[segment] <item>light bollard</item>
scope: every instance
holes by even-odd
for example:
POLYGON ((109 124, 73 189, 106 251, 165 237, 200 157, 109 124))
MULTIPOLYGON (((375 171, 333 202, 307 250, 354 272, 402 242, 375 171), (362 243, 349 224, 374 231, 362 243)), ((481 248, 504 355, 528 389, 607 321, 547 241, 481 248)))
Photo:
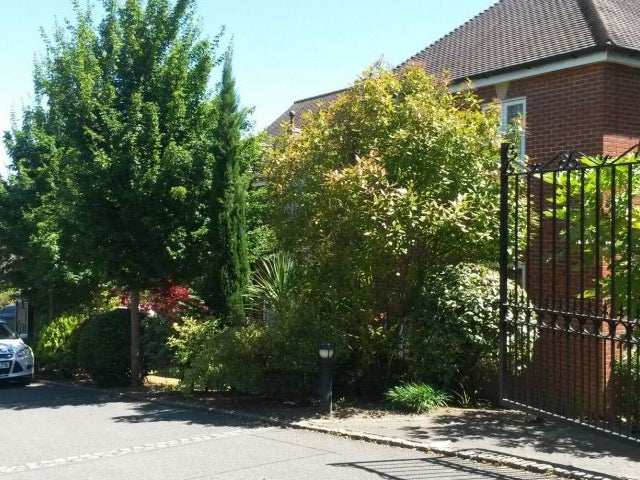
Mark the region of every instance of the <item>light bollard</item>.
POLYGON ((319 387, 320 405, 322 412, 330 414, 332 413, 332 370, 334 351, 333 344, 326 342, 319 346, 318 352, 320 364, 320 383, 319 387))

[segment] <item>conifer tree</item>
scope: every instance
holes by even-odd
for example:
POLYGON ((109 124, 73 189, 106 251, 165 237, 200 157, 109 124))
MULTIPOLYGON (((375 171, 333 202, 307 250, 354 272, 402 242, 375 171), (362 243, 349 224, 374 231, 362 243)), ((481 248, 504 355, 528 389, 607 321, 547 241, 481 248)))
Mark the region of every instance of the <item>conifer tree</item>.
POLYGON ((247 252, 245 207, 246 199, 246 184, 243 171, 241 134, 244 122, 244 113, 239 109, 232 69, 232 55, 230 49, 225 56, 218 102, 218 123, 215 132, 214 146, 215 166, 213 176, 213 197, 211 206, 212 234, 211 266, 208 276, 206 297, 212 310, 222 318, 231 322, 241 319, 244 314, 243 296, 248 280, 248 265, 247 252))

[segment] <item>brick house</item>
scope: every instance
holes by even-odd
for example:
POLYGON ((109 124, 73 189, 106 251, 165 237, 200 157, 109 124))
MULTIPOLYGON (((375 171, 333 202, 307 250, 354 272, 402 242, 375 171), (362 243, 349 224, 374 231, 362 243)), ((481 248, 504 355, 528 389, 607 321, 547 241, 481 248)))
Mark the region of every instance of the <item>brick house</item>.
MULTIPOLYGON (((449 70, 453 89, 460 89, 469 79, 479 96, 487 101, 495 100, 503 106, 504 121, 522 113, 526 118, 526 153, 533 162, 551 158, 559 152, 576 149, 588 154, 601 153, 615 155, 640 141, 640 21, 640 2, 633 0, 501 0, 395 68, 400 71, 409 64, 421 65, 430 73, 439 74, 444 70, 449 70)), ((340 90, 297 101, 267 128, 269 133, 277 133, 282 123, 291 120, 288 112, 295 112, 294 122, 305 111, 336 98, 340 90)))
MULTIPOLYGON (((501 0, 394 68, 397 72, 409 65, 420 65, 435 76, 447 69, 453 90, 465 88, 467 81, 485 102, 496 101, 501 107, 503 125, 520 116, 524 117, 526 125, 521 154, 526 154, 532 163, 546 163, 562 152, 577 150, 589 155, 602 154, 616 157, 640 142, 640 21, 640 0, 501 0)), ((607 405, 612 397, 612 365, 616 354, 608 342, 593 335, 586 340, 571 336, 569 325, 565 331, 554 326, 542 334, 535 348, 536 403, 544 410, 560 413, 571 410, 574 417, 598 417, 607 414, 607 405), (588 377, 569 374, 581 369, 589 371, 588 377)), ((529 247, 533 252, 527 275, 536 279, 528 294, 540 305, 545 299, 577 294, 573 277, 548 283, 549 266, 543 267, 539 257, 554 255, 549 247, 558 233, 546 223, 534 237, 529 247)), ((334 100, 341 90, 297 101, 268 128, 268 133, 275 134, 290 121, 294 128, 302 113, 334 100)), ((523 397, 522 402, 527 405, 532 401, 523 397)), ((595 328, 583 324, 580 328, 595 328)))

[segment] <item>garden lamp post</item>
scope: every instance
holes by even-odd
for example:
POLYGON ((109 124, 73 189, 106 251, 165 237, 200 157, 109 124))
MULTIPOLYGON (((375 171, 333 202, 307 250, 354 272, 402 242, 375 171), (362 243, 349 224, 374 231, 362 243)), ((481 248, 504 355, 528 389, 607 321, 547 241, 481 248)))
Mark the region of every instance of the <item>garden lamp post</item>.
POLYGON ((319 390, 320 400, 320 404, 322 411, 331 414, 332 412, 332 369, 334 350, 332 343, 324 342, 319 347, 318 352, 320 364, 320 386, 319 390))

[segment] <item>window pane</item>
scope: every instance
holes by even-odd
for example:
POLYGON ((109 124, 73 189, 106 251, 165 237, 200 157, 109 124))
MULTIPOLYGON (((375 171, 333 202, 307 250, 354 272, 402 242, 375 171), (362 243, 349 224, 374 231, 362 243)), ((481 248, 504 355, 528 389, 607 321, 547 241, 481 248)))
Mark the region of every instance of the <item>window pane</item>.
POLYGON ((519 118, 524 114, 524 107, 523 103, 519 103, 515 104, 507 105, 506 118, 508 123, 512 123, 519 118))

